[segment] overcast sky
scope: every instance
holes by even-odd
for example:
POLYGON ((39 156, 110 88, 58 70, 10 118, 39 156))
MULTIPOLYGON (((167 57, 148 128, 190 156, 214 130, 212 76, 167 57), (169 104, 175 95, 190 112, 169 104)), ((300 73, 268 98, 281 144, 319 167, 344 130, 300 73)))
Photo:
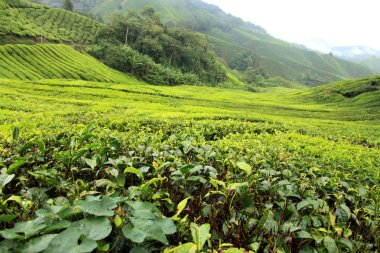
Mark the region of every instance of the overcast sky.
POLYGON ((329 51, 330 47, 337 46, 362 45, 371 47, 380 50, 380 0, 205 0, 203 1, 217 5, 227 12, 251 22, 264 28, 267 32, 275 37, 291 42, 302 44, 314 49, 325 52, 329 51))

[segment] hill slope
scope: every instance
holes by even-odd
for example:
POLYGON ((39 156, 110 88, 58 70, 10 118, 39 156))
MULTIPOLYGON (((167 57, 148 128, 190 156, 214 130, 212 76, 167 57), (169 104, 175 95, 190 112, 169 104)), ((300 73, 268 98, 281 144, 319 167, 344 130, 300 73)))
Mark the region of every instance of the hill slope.
MULTIPOLYGON (((259 67, 263 69, 268 77, 281 76, 289 80, 294 80, 312 85, 326 83, 344 78, 361 77, 375 74, 369 68, 331 56, 307 50, 282 41, 272 37, 262 28, 225 13, 217 7, 198 0, 130 0, 126 1, 114 0, 74 0, 74 7, 80 11, 87 11, 94 15, 99 15, 105 18, 115 12, 120 11, 125 14, 132 10, 140 11, 144 6, 148 5, 154 7, 169 27, 183 27, 198 31, 208 35, 209 39, 214 43, 216 51, 229 63, 232 57, 245 49, 251 50, 259 56, 259 67)), ((55 0, 42 0, 47 4, 55 6, 59 6, 59 1, 55 0)))
POLYGON ((374 76, 374 77, 336 82, 311 89, 311 90, 301 93, 305 102, 309 102, 313 100, 318 103, 326 103, 330 106, 348 107, 355 108, 373 108, 373 111, 378 119, 380 116, 380 76, 374 76))
POLYGON ((56 79, 73 79, 108 82, 122 82, 127 83, 131 81, 129 77, 104 65, 89 55, 81 53, 68 46, 64 45, 42 44, 44 45, 12 45, 0 46, 0 78, 10 79, 25 80, 56 79))
POLYGON ((84 16, 80 15, 60 9, 52 9, 41 5, 19 0, 0 0, 0 43, 4 43, 8 42, 7 35, 10 35, 20 37, 29 37, 34 38, 39 41, 41 36, 46 39, 53 41, 75 42, 84 43, 91 42, 95 37, 95 35, 99 28, 103 26, 103 24, 84 16))

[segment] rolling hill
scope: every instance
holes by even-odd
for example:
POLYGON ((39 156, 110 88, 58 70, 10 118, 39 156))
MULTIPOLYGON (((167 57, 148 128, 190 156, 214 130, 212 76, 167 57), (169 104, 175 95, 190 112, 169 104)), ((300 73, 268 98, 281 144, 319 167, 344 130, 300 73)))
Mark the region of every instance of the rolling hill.
MULTIPOLYGON (((215 45, 215 50, 228 64, 232 57, 243 50, 250 50, 259 56, 259 63, 267 77, 280 76, 288 80, 317 85, 346 78, 363 77, 375 74, 369 68, 325 54, 314 52, 277 39, 271 36, 262 28, 225 13, 217 7, 198 0, 130 0, 126 1, 112 0, 73 0, 74 6, 78 11, 88 12, 96 16, 101 16, 106 20, 108 16, 116 12, 127 14, 131 10, 139 11, 148 5, 154 7, 168 27, 185 27, 206 34, 211 42, 215 45)), ((52 6, 59 6, 59 0, 43 0, 43 2, 52 6)))
POLYGON ((304 97, 303 98, 305 102, 312 100, 318 103, 326 103, 332 106, 346 107, 369 108, 373 108, 373 112, 375 113, 374 118, 380 118, 380 77, 377 76, 367 78, 351 80, 341 81, 318 87, 316 87, 303 93, 304 97))
POLYGON ((41 45, 10 45, 0 46, 0 78, 6 79, 25 80, 58 79, 73 79, 104 82, 117 82, 130 83, 131 81, 138 82, 137 80, 106 66, 92 57, 86 54, 78 52, 71 47, 65 45, 47 44, 41 45))

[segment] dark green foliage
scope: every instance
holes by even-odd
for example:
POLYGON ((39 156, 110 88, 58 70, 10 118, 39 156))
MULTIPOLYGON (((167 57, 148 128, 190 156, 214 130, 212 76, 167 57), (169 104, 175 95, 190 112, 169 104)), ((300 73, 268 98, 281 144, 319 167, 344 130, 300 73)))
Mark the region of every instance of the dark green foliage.
POLYGON ((73 9, 73 2, 72 4, 71 0, 63 0, 62 8, 68 11, 73 11, 74 7, 73 9))
POLYGON ((115 69, 138 77, 143 80, 153 84, 168 85, 191 84, 197 84, 200 82, 198 77, 193 74, 182 73, 181 71, 172 67, 166 67, 160 64, 155 63, 149 56, 142 54, 126 45, 122 45, 105 43, 100 43, 89 48, 88 47, 88 52, 99 59, 103 59, 105 64, 115 69))
POLYGON ((251 51, 247 50, 243 50, 234 56, 233 56, 228 65, 231 69, 235 69, 241 71, 245 71, 250 67, 254 68, 258 68, 260 64, 259 63, 259 57, 261 56, 256 55, 251 51))
POLYGON ((211 49, 211 47, 204 35, 185 30, 175 30, 169 29, 161 23, 160 19, 152 8, 147 7, 139 14, 132 12, 125 17, 119 14, 113 15, 110 19, 109 26, 100 31, 98 35, 98 44, 106 41, 115 45, 125 44, 137 51, 152 58, 154 62, 173 68, 177 68, 183 72, 197 75, 202 82, 217 84, 226 79, 226 72, 211 49))

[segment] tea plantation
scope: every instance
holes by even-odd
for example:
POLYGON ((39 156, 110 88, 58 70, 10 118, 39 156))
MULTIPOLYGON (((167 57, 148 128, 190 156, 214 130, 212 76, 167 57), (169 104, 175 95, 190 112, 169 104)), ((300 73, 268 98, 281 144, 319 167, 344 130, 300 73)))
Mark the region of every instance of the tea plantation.
POLYGON ((59 9, 48 8, 42 5, 30 3, 31 2, 16 0, 0 0, 0 45, 9 35, 18 38, 33 38, 38 41, 41 41, 41 35, 43 40, 67 42, 86 43, 93 41, 95 38, 96 32, 104 25, 94 20, 78 14, 59 9))
POLYGON ((342 82, 307 90, 279 88, 263 89, 258 92, 194 86, 179 86, 171 87, 147 85, 109 69, 67 46, 41 46, 1 47, 0 114, 0 207, 1 233, 0 252, 234 252, 380 252, 380 117, 378 77, 342 82), (88 60, 88 70, 79 71, 76 64, 88 60), (43 62, 54 54, 60 55, 53 65, 43 62))
POLYGON ((126 75, 107 67, 92 57, 84 53, 81 53, 68 46, 62 45, 44 44, 42 45, 10 45, 0 46, 0 78, 7 78, 21 80, 61 79, 74 79, 105 82, 120 82, 126 83, 137 80, 126 75))

